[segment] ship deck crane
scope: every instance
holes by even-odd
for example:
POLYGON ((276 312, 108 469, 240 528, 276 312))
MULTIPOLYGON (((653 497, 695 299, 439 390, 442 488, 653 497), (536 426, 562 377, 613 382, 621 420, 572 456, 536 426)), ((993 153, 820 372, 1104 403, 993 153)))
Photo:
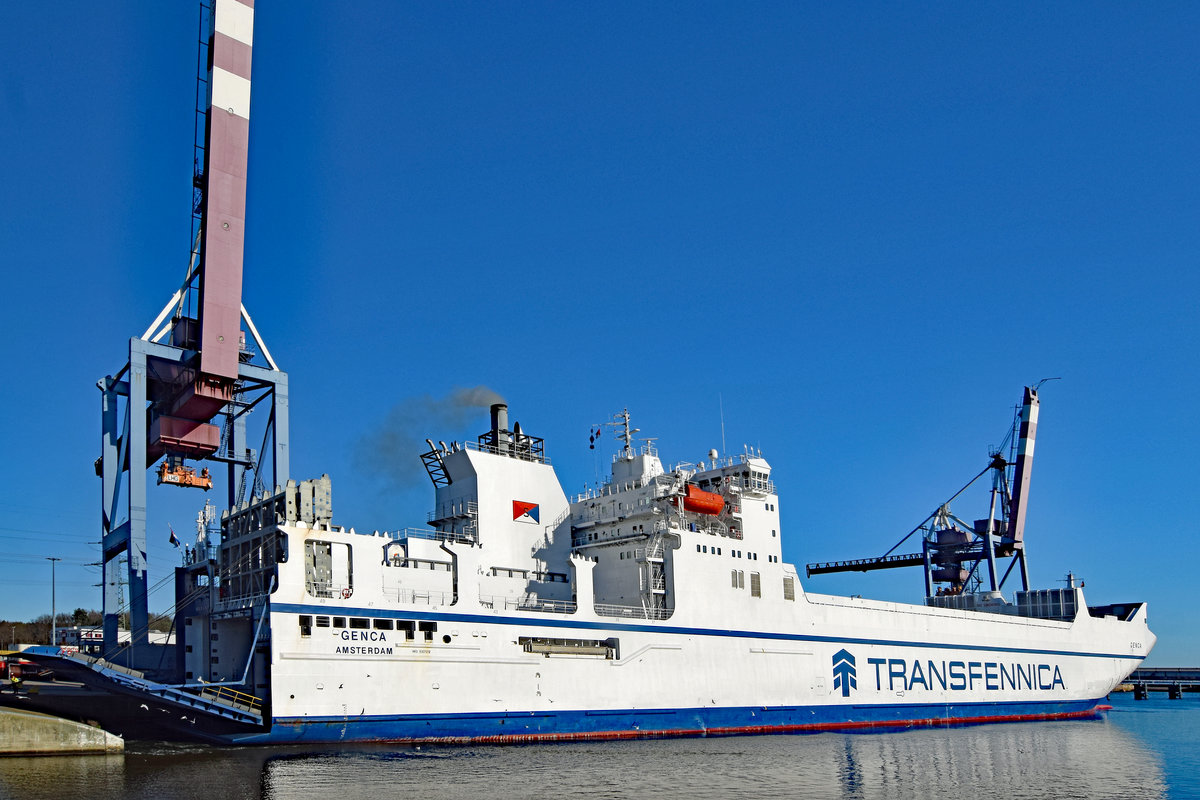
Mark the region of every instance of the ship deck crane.
POLYGON ((934 584, 946 584, 937 590, 937 595, 955 595, 977 589, 985 583, 979 571, 986 564, 986 584, 991 592, 999 592, 1014 568, 1018 567, 1023 589, 1029 591, 1024 532, 1039 405, 1038 389, 1043 381, 1036 386, 1025 388, 1023 399, 1004 444, 990 453, 990 463, 949 499, 941 505, 881 557, 806 564, 807 576, 845 572, 865 572, 883 569, 920 566, 924 568, 926 597, 935 596, 934 584), (951 513, 950 504, 989 472, 992 477, 991 501, 988 517, 968 523, 951 513), (922 534, 922 552, 894 553, 918 532, 922 534), (998 577, 997 559, 1013 559, 1002 577, 998 577), (1010 460, 1001 455, 1006 445, 1015 450, 1015 459, 1010 460))

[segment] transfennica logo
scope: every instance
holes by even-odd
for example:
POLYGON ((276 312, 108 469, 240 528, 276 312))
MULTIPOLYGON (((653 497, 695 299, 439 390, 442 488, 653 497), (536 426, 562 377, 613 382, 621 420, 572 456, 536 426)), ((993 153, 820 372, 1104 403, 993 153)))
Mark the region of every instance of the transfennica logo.
POLYGON ((833 656, 833 673, 834 677, 833 686, 835 690, 840 688, 843 697, 849 697, 852 689, 857 689, 855 659, 853 655, 843 648, 833 656))
MULTIPOLYGON (((988 692, 1023 690, 1054 691, 1067 689, 1060 665, 1053 663, 919 659, 870 657, 865 659, 865 691, 984 691, 988 692)), ((843 648, 832 657, 833 690, 848 698, 858 688, 855 656, 843 648)))

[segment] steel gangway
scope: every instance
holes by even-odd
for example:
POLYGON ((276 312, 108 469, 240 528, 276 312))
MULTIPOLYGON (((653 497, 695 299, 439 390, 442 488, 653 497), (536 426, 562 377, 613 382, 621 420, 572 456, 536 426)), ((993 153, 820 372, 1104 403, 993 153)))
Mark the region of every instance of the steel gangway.
POLYGON ((226 685, 212 684, 163 684, 146 678, 145 673, 98 658, 51 646, 34 646, 23 650, 22 655, 49 666, 47 659, 58 659, 74 667, 87 669, 103 677, 119 688, 144 696, 149 695, 170 703, 237 722, 255 725, 262 725, 262 702, 259 698, 226 685))

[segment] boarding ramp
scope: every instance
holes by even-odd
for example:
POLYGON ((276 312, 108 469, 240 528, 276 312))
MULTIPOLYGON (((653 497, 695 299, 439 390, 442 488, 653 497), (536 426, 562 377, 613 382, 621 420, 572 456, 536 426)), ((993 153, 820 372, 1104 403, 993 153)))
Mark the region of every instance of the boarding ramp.
POLYGON ((147 679, 144 673, 109 662, 103 659, 48 646, 34 646, 23 651, 23 657, 56 668, 55 661, 68 668, 62 671, 68 674, 89 671, 105 679, 117 689, 134 695, 147 695, 175 705, 239 723, 261 725, 263 721, 262 701, 257 697, 223 685, 191 684, 175 685, 163 684, 147 679))

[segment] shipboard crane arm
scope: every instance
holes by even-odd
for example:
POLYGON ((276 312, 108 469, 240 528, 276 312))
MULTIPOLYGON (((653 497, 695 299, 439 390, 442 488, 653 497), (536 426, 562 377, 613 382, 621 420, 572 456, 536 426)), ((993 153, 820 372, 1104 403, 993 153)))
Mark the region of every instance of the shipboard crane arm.
POLYGON ((960 594, 970 587, 979 587, 983 582, 977 571, 984 562, 988 565, 988 582, 992 591, 999 591, 1019 561, 1021 568, 1021 581, 1027 591, 1029 583, 1024 550, 1023 534, 1038 410, 1037 388, 1048 378, 1034 386, 1025 388, 1022 404, 1018 407, 1014 422, 1000 447, 991 450, 989 464, 903 537, 881 557, 806 564, 807 576, 839 572, 866 571, 911 566, 924 566, 926 571, 926 594, 932 594, 934 582, 948 584, 939 594, 960 594), (993 476, 990 507, 987 518, 968 523, 950 512, 950 504, 990 471, 993 476), (919 532, 923 533, 922 552, 896 555, 897 549, 919 532), (997 579, 996 558, 1014 558, 1001 579, 997 579), (1002 455, 1007 446, 1016 450, 1011 462, 1002 455))

